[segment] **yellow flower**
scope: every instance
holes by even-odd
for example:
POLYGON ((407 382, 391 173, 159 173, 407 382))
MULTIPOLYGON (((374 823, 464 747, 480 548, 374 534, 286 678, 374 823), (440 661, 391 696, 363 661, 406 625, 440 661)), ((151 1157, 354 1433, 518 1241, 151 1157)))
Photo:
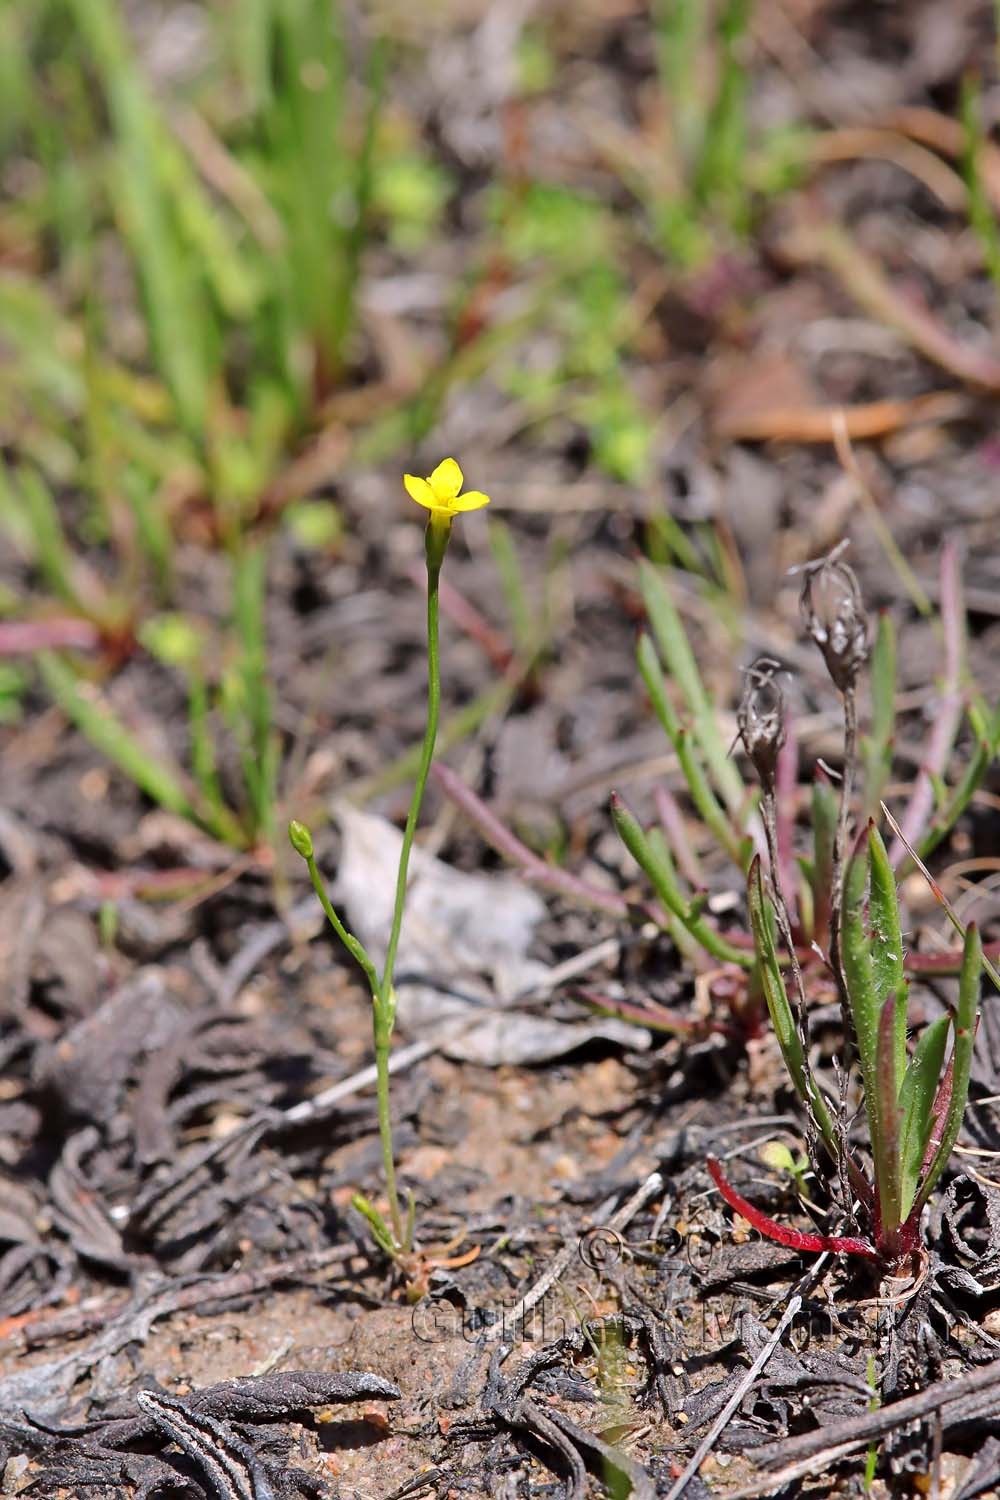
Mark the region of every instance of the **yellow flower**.
POLYGON ((431 520, 435 522, 445 521, 449 523, 452 517, 457 513, 476 510, 489 504, 489 496, 476 490, 461 493, 463 478, 462 470, 453 458, 445 458, 426 479, 407 474, 403 476, 404 485, 411 498, 431 512, 431 520))

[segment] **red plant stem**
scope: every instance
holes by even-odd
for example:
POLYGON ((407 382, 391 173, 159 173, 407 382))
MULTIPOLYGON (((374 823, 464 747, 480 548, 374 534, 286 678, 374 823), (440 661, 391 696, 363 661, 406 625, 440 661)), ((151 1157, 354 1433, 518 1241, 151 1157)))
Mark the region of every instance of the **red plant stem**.
POLYGON ((43 649, 57 649, 96 650, 101 642, 101 633, 95 624, 82 618, 68 617, 21 621, 5 621, 0 624, 0 657, 31 654, 43 649))
POLYGON ((678 868, 695 890, 704 889, 704 878, 695 852, 688 838, 683 815, 677 801, 666 787, 659 783, 654 790, 654 799, 660 823, 678 868))
POLYGON ((852 1237, 822 1235, 818 1233, 797 1231, 779 1224, 743 1198, 728 1182, 717 1159, 708 1156, 707 1166, 715 1184, 728 1205, 765 1236, 789 1248, 817 1253, 852 1254, 876 1261, 880 1258, 873 1246, 865 1240, 852 1237))
POLYGON ((627 918, 630 905, 619 892, 595 886, 540 858, 519 839, 453 770, 436 761, 432 768, 432 773, 439 786, 470 820, 487 843, 519 870, 525 880, 616 916, 627 918))
POLYGON ((602 995, 593 989, 577 988, 574 993, 583 1003, 601 1012, 667 1032, 698 1036, 711 1033, 733 1035, 737 1029, 720 1021, 685 1015, 652 1001, 639 1004, 602 995))

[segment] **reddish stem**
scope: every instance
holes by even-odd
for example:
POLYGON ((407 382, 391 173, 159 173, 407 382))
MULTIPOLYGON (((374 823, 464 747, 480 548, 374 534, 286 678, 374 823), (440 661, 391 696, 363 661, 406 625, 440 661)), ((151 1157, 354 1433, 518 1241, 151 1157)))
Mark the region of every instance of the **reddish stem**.
POLYGON ((879 1256, 871 1244, 860 1238, 822 1235, 818 1233, 797 1231, 779 1224, 750 1203, 735 1190, 725 1177, 718 1161, 709 1155, 707 1162, 709 1172, 727 1204, 765 1236, 789 1248, 819 1253, 854 1254, 870 1260, 878 1260, 879 1256))

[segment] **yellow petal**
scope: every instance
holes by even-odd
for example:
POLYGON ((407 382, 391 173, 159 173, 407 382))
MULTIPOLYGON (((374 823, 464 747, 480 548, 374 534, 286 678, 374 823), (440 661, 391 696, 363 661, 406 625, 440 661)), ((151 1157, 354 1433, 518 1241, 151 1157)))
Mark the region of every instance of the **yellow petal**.
POLYGON ((460 492, 463 481, 462 471, 454 458, 445 458, 433 471, 429 478, 430 487, 441 502, 452 502, 460 492))
POLYGON ((419 504, 429 509, 437 508, 438 502, 431 486, 426 479, 404 473, 403 480, 404 486, 411 498, 419 504))
POLYGON ((470 491, 456 497, 450 507, 456 512, 464 512, 476 510, 490 503, 489 496, 480 491, 470 491))

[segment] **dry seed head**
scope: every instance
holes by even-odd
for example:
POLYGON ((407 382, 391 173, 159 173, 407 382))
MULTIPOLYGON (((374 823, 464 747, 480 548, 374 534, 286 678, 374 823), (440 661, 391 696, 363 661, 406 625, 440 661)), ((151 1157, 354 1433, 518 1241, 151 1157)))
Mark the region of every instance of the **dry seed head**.
POLYGON ((859 670, 867 658, 870 644, 868 619, 863 604, 860 587, 853 568, 839 560, 847 542, 839 544, 826 558, 806 565, 800 599, 800 607, 806 630, 820 649, 833 682, 843 693, 853 687, 859 670))
POLYGON ((780 664, 769 657, 759 657, 746 669, 746 683, 737 711, 738 728, 745 749, 754 766, 762 785, 766 791, 773 791, 778 755, 785 741, 785 700, 778 678, 780 664))

